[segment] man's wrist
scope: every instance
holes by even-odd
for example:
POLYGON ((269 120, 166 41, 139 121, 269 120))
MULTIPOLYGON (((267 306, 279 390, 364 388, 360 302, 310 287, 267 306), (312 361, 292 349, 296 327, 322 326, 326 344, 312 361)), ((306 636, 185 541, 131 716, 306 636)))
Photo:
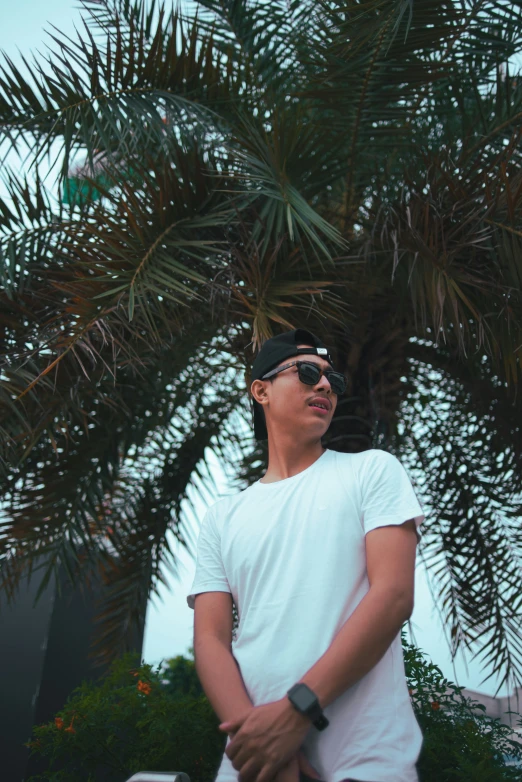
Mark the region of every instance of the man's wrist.
POLYGON ((304 714, 294 707, 287 694, 282 700, 285 706, 285 710, 287 713, 294 721, 297 726, 301 726, 307 729, 313 724, 311 719, 308 715, 304 714))

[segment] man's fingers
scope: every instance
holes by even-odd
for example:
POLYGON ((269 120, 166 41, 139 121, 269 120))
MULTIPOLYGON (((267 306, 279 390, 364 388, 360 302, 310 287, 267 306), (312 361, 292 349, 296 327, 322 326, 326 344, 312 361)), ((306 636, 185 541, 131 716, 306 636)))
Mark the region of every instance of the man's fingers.
POLYGON ((315 779, 320 779, 320 776, 315 768, 313 767, 304 754, 302 750, 298 754, 298 759, 299 769, 307 775, 315 779))
POLYGON ((239 762, 237 769, 239 772, 238 782, 273 782, 277 777, 281 769, 287 769, 290 764, 295 764, 296 774, 298 778, 298 771, 297 760, 295 757, 282 767, 275 768, 273 764, 266 764, 262 765, 258 759, 252 757, 245 760, 243 766, 239 762))
POLYGON ((299 782, 299 768, 297 756, 295 755, 282 767, 281 767, 273 778, 271 782, 299 782))
POLYGON ((259 774, 261 770, 261 766, 252 758, 252 759, 246 761, 244 765, 239 767, 239 773, 238 782, 259 782, 259 774))
MULTIPOLYGON (((277 778, 277 773, 273 768, 264 767, 256 776, 255 782, 270 782, 277 778)), ((254 780, 250 781, 254 782, 254 780)))

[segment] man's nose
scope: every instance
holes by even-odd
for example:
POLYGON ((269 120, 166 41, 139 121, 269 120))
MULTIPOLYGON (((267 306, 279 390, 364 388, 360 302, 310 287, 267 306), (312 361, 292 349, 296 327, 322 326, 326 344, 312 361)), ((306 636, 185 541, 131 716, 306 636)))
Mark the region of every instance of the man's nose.
POLYGON ((324 391, 329 394, 333 393, 332 392, 331 386, 329 381, 325 375, 322 375, 315 388, 319 391, 324 391))

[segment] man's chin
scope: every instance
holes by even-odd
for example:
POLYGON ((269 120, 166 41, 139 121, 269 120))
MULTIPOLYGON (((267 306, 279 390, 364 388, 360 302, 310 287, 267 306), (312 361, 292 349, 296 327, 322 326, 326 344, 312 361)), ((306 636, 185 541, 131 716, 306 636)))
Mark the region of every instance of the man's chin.
POLYGON ((312 414, 301 417, 298 419, 293 419, 288 416, 282 420, 274 423, 273 431, 276 435, 283 432, 287 435, 291 435, 298 439, 313 442, 321 439, 325 435, 329 428, 331 423, 331 415, 323 417, 318 414, 316 415, 312 414))
POLYGON ((329 416, 328 419, 322 420, 319 419, 310 421, 310 419, 296 423, 294 431, 301 436, 308 435, 311 440, 321 439, 326 433, 330 427, 331 419, 329 416))

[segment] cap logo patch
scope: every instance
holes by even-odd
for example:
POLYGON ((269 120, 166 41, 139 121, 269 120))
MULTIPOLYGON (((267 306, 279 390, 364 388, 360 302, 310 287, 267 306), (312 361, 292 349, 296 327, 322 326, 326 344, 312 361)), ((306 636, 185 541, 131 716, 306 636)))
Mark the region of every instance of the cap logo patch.
POLYGON ((317 348, 317 354, 320 355, 327 355, 327 349, 323 348, 317 348))

